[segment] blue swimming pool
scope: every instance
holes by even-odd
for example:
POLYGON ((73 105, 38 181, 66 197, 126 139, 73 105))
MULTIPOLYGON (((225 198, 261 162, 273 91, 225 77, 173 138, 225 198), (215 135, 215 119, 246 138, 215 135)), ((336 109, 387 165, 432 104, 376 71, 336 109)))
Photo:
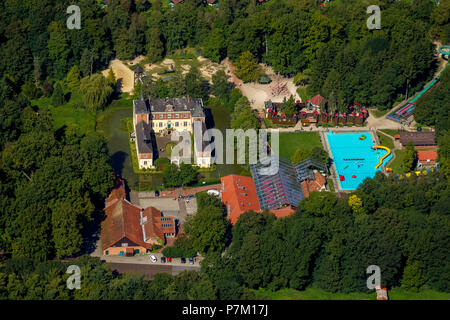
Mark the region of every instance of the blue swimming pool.
MULTIPOLYGON (((374 168, 379 162, 380 158, 388 152, 382 149, 371 149, 374 146, 370 132, 348 133, 338 133, 328 132, 326 135, 331 152, 331 156, 334 162, 336 168, 341 189, 346 190, 354 190, 361 184, 364 179, 374 177, 376 172, 381 170, 381 166, 376 169, 374 168), (365 136, 365 140, 360 140, 360 136, 365 136)), ((383 166, 391 159, 391 154, 383 160, 383 166)))

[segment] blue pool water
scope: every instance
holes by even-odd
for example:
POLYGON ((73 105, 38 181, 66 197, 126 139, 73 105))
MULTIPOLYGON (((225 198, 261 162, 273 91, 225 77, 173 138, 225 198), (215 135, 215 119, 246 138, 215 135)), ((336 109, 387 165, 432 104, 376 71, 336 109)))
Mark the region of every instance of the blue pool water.
MULTIPOLYGON (((381 149, 372 150, 373 142, 370 132, 358 133, 338 133, 328 132, 326 135, 332 155, 331 156, 335 164, 341 189, 346 190, 354 190, 361 184, 364 179, 374 177, 377 171, 381 171, 381 166, 375 169, 375 165, 378 164, 379 160, 388 151, 381 149), (340 182, 339 175, 344 176, 345 180, 340 182), (361 135, 365 136, 366 140, 360 140, 361 135), (365 159, 363 160, 343 160, 345 159, 365 159)), ((392 154, 383 160, 383 166, 392 158, 392 154)))

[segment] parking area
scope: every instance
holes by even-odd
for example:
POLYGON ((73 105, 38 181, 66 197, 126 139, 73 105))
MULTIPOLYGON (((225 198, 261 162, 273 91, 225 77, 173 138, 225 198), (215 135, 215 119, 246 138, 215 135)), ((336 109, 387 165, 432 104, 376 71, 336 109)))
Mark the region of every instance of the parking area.
POLYGON ((180 210, 178 202, 176 198, 164 197, 155 197, 154 192, 138 192, 132 191, 130 194, 130 199, 131 203, 141 207, 146 208, 151 206, 156 208, 164 213, 165 212, 174 212, 180 210))
POLYGON ((167 266, 174 266, 190 268, 200 268, 200 261, 204 258, 198 257, 193 258, 193 264, 189 263, 188 257, 186 257, 185 263, 181 263, 181 258, 171 258, 171 262, 167 262, 163 263, 160 259, 163 257, 162 253, 152 253, 155 257, 157 261, 153 263, 150 258, 150 254, 146 254, 138 255, 130 257, 120 256, 106 256, 104 255, 99 258, 105 262, 112 263, 137 264, 144 265, 167 266))
POLYGON ((191 198, 191 199, 184 200, 185 202, 187 214, 189 215, 193 214, 197 212, 197 202, 195 198, 191 198))

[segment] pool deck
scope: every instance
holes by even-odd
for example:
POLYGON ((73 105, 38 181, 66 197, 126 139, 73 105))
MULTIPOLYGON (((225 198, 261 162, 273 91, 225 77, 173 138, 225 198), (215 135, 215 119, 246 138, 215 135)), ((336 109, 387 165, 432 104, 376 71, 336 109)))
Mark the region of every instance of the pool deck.
MULTIPOLYGON (((332 159, 332 155, 331 151, 326 134, 329 132, 344 133, 370 133, 372 140, 373 145, 380 145, 380 142, 376 133, 376 129, 359 129, 361 130, 356 129, 347 131, 337 131, 330 128, 329 130, 320 130, 320 137, 323 145, 325 149, 328 153, 330 158, 332 159)), ((336 192, 345 193, 351 193, 356 189, 341 189, 341 187, 338 178, 337 170, 333 161, 330 168, 331 178, 332 179, 336 189, 336 192)), ((381 167, 383 173, 386 174, 386 171, 384 166, 381 167)), ((388 162, 392 161, 392 158, 388 162)))

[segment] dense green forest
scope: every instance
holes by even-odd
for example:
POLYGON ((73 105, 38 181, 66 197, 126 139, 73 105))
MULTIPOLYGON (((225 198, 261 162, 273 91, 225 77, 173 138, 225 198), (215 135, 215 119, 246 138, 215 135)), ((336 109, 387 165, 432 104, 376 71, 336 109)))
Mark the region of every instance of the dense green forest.
POLYGON ((162 0, 111 0, 105 9, 92 0, 81 0, 76 3, 81 9, 82 29, 66 29, 66 9, 72 1, 38 0, 15 1, 11 0, 0 3, 0 41, 2 45, 0 52, 0 72, 18 85, 30 82, 42 87, 45 83, 63 79, 73 65, 78 65, 83 77, 104 69, 112 58, 130 59, 142 53, 152 61, 161 60, 164 55, 187 46, 200 48, 205 56, 217 62, 228 56, 237 63, 241 55, 251 53, 256 60, 271 65, 277 73, 293 76, 300 74, 312 94, 320 93, 329 99, 331 109, 343 109, 355 101, 384 109, 388 108, 406 94, 420 88, 432 75, 435 67, 432 40, 450 41, 449 1, 443 0, 439 7, 431 0, 397 1, 380 0, 376 1, 352 0, 332 2, 321 8, 318 1, 268 1, 262 4, 247 0, 219 1, 218 9, 205 5, 202 0, 187 0, 171 9, 162 0), (375 3, 382 9, 381 30, 369 30, 366 26, 366 7, 375 3))
MULTIPOLYGON (((450 0, 441 0, 439 8, 430 0, 390 1, 339 0, 321 7, 318 1, 268 1, 262 4, 247 0, 219 1, 219 9, 204 5, 202 0, 187 0, 170 10, 165 1, 111 0, 105 9, 94 0, 80 0, 82 27, 79 31, 66 28, 66 9, 73 1, 45 0, 7 0, 0 3, 0 248, 0 299, 242 299, 254 297, 251 290, 263 287, 268 289, 317 287, 332 292, 366 291, 366 267, 372 263, 381 266, 383 285, 411 290, 431 289, 450 293, 449 235, 450 177, 450 69, 442 74, 440 84, 418 101, 415 116, 418 122, 436 127, 441 167, 438 173, 403 181, 381 175, 365 181, 349 198, 338 198, 333 193, 315 193, 301 202, 295 216, 277 220, 270 214, 245 213, 233 228, 226 224, 225 212, 213 198, 199 196, 199 212, 187 223, 186 236, 180 239, 172 251, 185 252, 199 251, 206 255, 201 272, 187 272, 174 276, 160 274, 150 283, 137 276, 115 274, 96 259, 85 257, 75 260, 82 270, 82 290, 68 291, 65 285, 67 263, 52 259, 79 256, 89 245, 89 229, 100 219, 105 197, 113 187, 113 174, 104 137, 96 132, 81 134, 77 127, 68 125, 55 131, 49 109, 32 107, 29 100, 45 96, 51 99, 51 105, 57 107, 67 101, 67 94, 84 94, 83 108, 95 113, 114 99, 115 76, 105 78, 96 72, 106 68, 112 58, 130 59, 142 53, 155 63, 174 50, 189 47, 199 48, 203 55, 217 62, 228 56, 239 67, 245 65, 245 59, 266 63, 282 74, 302 78, 311 94, 320 93, 328 98, 331 108, 342 109, 355 101, 382 109, 389 108, 405 94, 414 92, 432 77, 437 67, 433 54, 433 42, 450 43, 450 0), (382 9, 382 30, 367 30, 366 7, 377 3, 382 9)), ((211 88, 207 88, 194 67, 186 76, 175 79, 175 84, 145 82, 142 91, 156 96, 192 94, 204 97, 214 103, 225 105, 232 111, 231 126, 237 128, 259 128, 248 99, 229 87, 224 73, 216 73, 211 88)))

